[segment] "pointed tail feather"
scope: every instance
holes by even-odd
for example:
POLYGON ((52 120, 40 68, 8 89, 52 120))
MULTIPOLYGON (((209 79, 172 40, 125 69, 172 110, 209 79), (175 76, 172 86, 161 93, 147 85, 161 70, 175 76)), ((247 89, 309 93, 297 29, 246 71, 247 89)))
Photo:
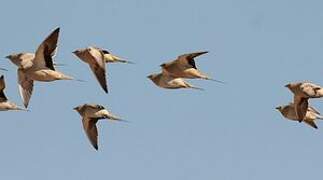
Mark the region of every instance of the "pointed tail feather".
POLYGON ((204 79, 216 82, 224 84, 226 84, 226 82, 225 82, 211 78, 208 77, 204 78, 204 79))
POLYGON ((197 90, 204 91, 205 89, 199 87, 191 86, 189 88, 197 90))
POLYGON ((129 64, 136 64, 134 62, 126 60, 120 59, 116 61, 118 61, 119 62, 129 64))
POLYGON ((64 66, 68 66, 66 64, 60 63, 55 63, 53 65, 56 67, 62 66, 60 67, 64 66))
POLYGON ((122 119, 116 119, 118 120, 114 119, 117 121, 128 123, 130 123, 130 121, 122 119))
POLYGON ((87 81, 80 79, 74 79, 75 81, 82 82, 87 82, 87 81))
POLYGON ((64 80, 74 80, 80 82, 87 82, 84 80, 80 79, 76 79, 73 77, 65 75, 63 75, 62 78, 64 80))
POLYGON ((110 116, 109 119, 116 121, 124 122, 129 123, 131 122, 126 120, 125 120, 115 116, 110 116))

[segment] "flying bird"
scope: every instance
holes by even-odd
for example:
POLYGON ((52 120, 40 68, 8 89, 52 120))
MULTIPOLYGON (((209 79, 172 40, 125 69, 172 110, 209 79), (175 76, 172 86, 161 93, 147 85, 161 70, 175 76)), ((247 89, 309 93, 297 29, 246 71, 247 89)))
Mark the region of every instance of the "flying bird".
POLYGON ((96 78, 100 84, 103 90, 107 93, 108 93, 108 89, 106 77, 106 70, 104 57, 104 53, 99 49, 95 47, 91 47, 90 45, 90 47, 82 49, 78 49, 73 52, 78 58, 89 65, 96 78))
POLYGON ((318 98, 323 97, 323 88, 318 85, 308 82, 299 82, 295 83, 290 83, 284 86, 287 87, 294 95, 294 99, 295 109, 296 115, 300 123, 303 120, 306 115, 307 110, 308 106, 308 99, 311 98, 318 98))
POLYGON ((108 119, 118 121, 125 121, 116 116, 111 113, 101 105, 93 104, 83 104, 85 105, 81 105, 74 108, 82 117, 82 122, 84 130, 87 135, 87 136, 93 147, 97 150, 98 150, 98 132, 96 124, 97 124, 98 120, 104 119, 108 119))
POLYGON ((170 74, 175 77, 193 79, 197 78, 199 79, 203 79, 210 80, 222 83, 224 83, 224 82, 213 79, 208 76, 204 74, 199 70, 198 70, 196 66, 195 60, 194 58, 207 53, 209 52, 205 51, 201 51, 203 52, 199 52, 184 54, 179 56, 174 60, 160 65, 162 69, 166 71, 170 74))
POLYGON ((55 70, 53 61, 53 57, 57 50, 57 45, 60 28, 56 28, 38 47, 35 54, 29 53, 18 53, 7 56, 7 58, 11 60, 14 64, 18 66, 18 81, 20 93, 22 97, 24 102, 24 106, 27 107, 29 103, 30 98, 32 94, 33 86, 33 82, 36 81, 49 82, 59 80, 73 80, 74 78, 66 75, 60 72, 55 70))
POLYGON ((178 78, 174 77, 164 70, 163 69, 162 73, 150 74, 152 75, 147 76, 154 84, 162 88, 171 89, 188 88, 194 89, 203 90, 202 88, 196 87, 192 85, 187 82, 182 78, 178 78))
POLYGON ((4 92, 5 86, 6 88, 5 82, 3 74, 0 78, 0 111, 17 110, 22 110, 26 111, 26 109, 21 108, 16 105, 15 103, 8 101, 8 100, 4 92))
MULTIPOLYGON (((318 119, 323 119, 323 116, 320 115, 320 111, 319 113, 314 107, 310 106, 309 106, 306 111, 306 114, 303 121, 310 126, 316 129, 318 128, 316 124, 315 125, 315 120, 318 119)), ((295 111, 294 103, 290 103, 290 104, 282 106, 275 107, 277 108, 275 109, 279 110, 284 117, 290 120, 298 121, 298 118, 295 111)))

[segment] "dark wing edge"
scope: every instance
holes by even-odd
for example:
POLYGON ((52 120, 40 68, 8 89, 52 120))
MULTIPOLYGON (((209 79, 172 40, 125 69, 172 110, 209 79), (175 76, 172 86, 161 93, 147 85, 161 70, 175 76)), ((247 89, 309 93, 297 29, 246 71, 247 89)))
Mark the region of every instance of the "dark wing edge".
POLYGON ((21 71, 23 70, 18 69, 18 82, 20 95, 23 100, 23 103, 26 109, 28 107, 29 101, 31 97, 33 89, 33 80, 27 78, 27 77, 24 72, 21 71))
POLYGON ((82 121, 83 127, 86 134, 90 142, 95 149, 98 150, 98 133, 97 129, 96 124, 98 120, 99 119, 91 118, 83 118, 82 121))

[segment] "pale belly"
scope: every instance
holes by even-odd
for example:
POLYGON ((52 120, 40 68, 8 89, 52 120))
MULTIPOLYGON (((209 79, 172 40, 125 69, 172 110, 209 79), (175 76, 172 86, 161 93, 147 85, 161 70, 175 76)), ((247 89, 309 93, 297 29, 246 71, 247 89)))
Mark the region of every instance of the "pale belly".
POLYGON ((175 79, 171 80, 165 80, 161 82, 161 86, 168 89, 175 89, 182 88, 183 86, 183 84, 179 81, 177 80, 179 79, 175 79))
POLYGON ((48 82, 57 80, 59 79, 58 75, 55 71, 47 69, 41 69, 43 70, 38 70, 30 72, 27 72, 28 76, 32 79, 36 81, 48 82))
POLYGON ((11 106, 6 102, 2 102, 1 104, 0 102, 0 111, 5 111, 9 110, 11 106))

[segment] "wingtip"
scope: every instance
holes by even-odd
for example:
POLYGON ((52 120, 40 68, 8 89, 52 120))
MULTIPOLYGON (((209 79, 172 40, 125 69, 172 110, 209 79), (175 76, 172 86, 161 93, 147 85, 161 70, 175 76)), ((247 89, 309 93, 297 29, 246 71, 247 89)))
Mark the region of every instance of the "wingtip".
POLYGON ((104 91, 104 92, 108 94, 109 91, 108 90, 107 86, 102 86, 102 88, 104 91))
POLYGON ((25 108, 27 109, 29 103, 28 102, 24 102, 26 103, 23 103, 25 108))
POLYGON ((53 31, 55 32, 59 32, 60 31, 60 27, 58 27, 53 31))

